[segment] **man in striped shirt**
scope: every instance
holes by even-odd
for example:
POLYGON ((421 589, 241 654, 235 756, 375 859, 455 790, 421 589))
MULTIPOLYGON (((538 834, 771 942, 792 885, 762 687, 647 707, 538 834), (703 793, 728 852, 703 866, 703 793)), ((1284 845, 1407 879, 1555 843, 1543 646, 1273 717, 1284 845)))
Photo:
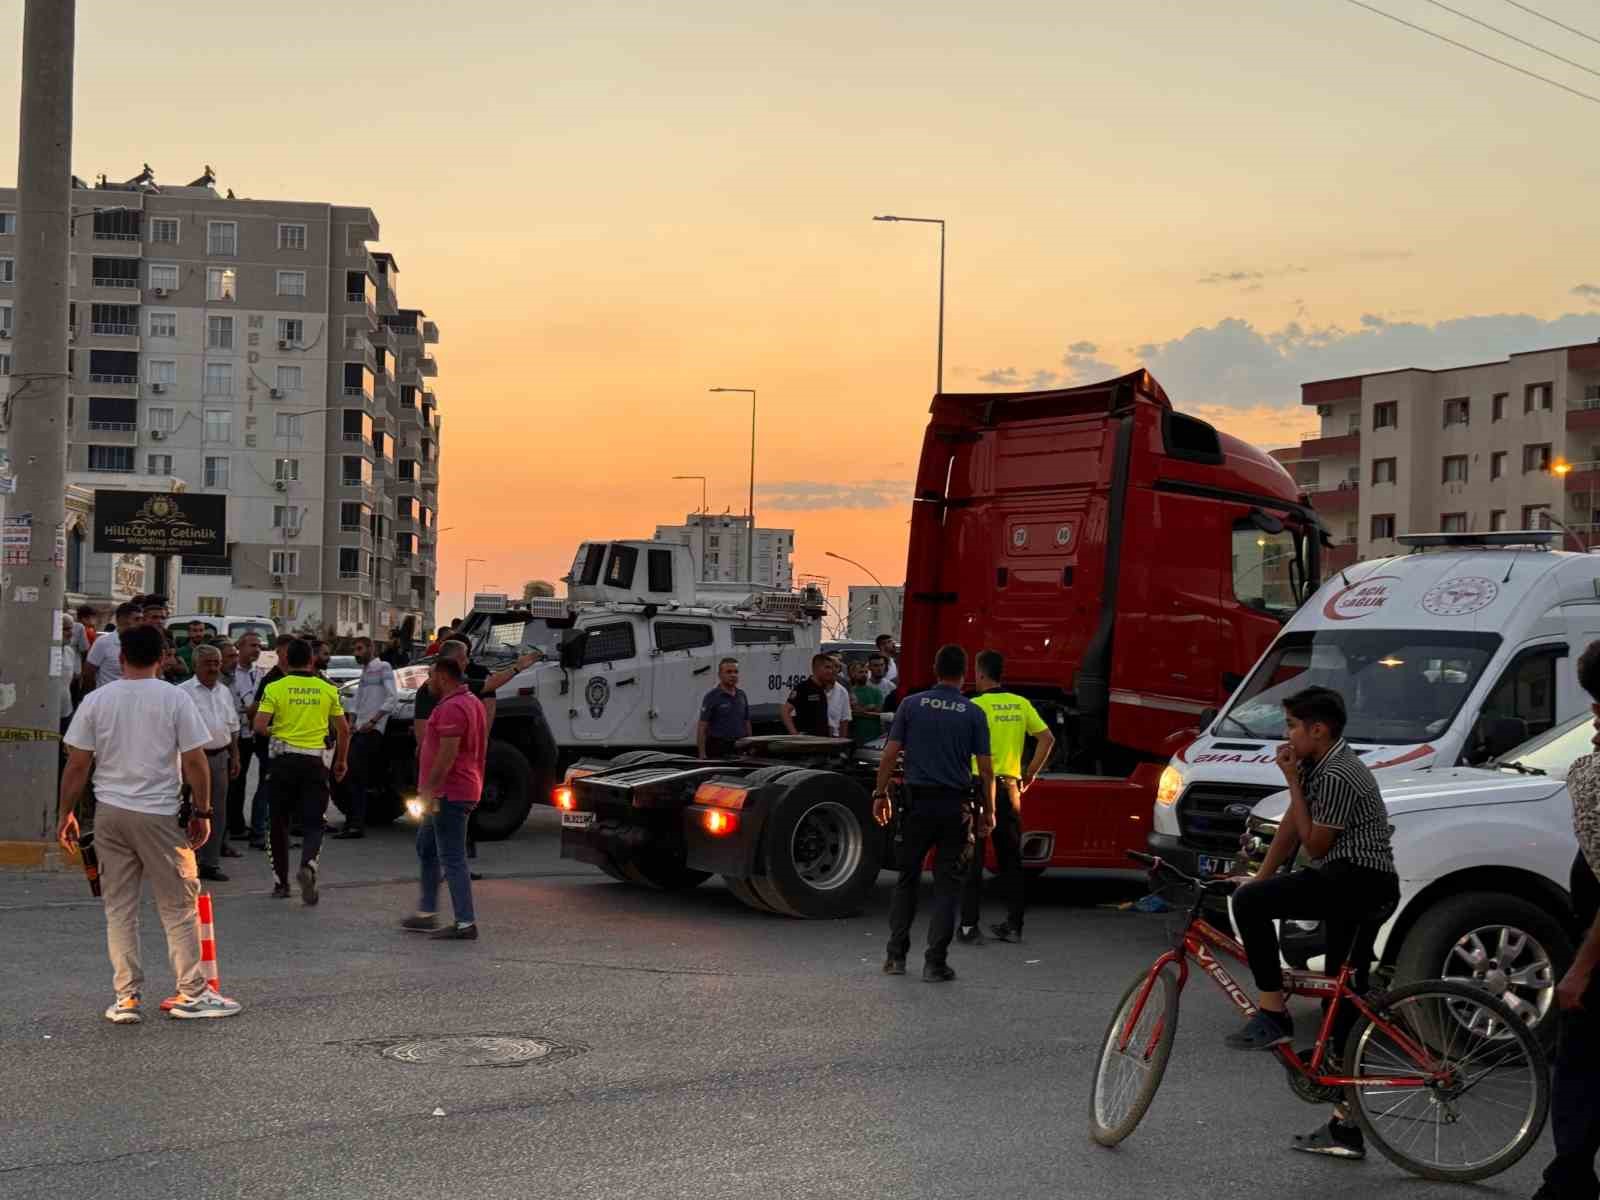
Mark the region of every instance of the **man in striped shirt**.
MULTIPOLYGON (((1379 914, 1398 903, 1399 885, 1394 865, 1387 811, 1373 774, 1343 738, 1347 712, 1341 695, 1330 689, 1312 686, 1285 699, 1286 740, 1275 756, 1290 793, 1290 803, 1259 869, 1233 896, 1233 916, 1260 993, 1258 1010, 1245 1027, 1226 1038, 1230 1048, 1264 1051, 1293 1040, 1293 1023, 1286 1009, 1275 919, 1323 920, 1328 972, 1336 972, 1347 957, 1354 969, 1353 987, 1366 990, 1379 914), (1302 848, 1311 861, 1311 866, 1278 874, 1302 848)), ((1360 1129, 1336 1115, 1329 1125, 1294 1141, 1295 1149, 1338 1157, 1364 1157, 1360 1129)))

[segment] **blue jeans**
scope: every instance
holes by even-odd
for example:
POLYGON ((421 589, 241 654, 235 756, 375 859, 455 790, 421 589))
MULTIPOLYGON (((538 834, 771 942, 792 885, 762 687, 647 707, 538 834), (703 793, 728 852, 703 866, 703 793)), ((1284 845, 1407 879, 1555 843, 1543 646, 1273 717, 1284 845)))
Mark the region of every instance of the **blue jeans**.
POLYGON ((437 812, 424 817, 418 830, 417 847, 421 868, 419 913, 437 912, 438 892, 441 875, 448 885, 455 919, 458 924, 470 924, 475 921, 470 878, 466 856, 466 837, 472 806, 440 798, 437 812))

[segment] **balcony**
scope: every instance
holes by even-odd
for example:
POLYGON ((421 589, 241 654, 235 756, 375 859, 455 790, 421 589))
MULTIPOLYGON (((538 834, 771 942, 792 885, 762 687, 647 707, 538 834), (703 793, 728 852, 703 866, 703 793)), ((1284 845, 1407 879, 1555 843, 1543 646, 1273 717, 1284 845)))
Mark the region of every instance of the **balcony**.
POLYGON ((97 289, 106 289, 122 292, 139 290, 140 284, 137 277, 110 276, 93 276, 92 281, 92 286, 97 289))
POLYGON ((420 470, 421 483, 425 486, 436 486, 438 482, 438 473, 437 464, 432 462, 421 465, 420 470))
POLYGON ((1311 494, 1312 507, 1319 513, 1332 514, 1357 512, 1359 505, 1359 484, 1351 482, 1344 482, 1339 484, 1317 489, 1307 489, 1311 494))
POLYGON ((375 331, 380 324, 377 310, 374 304, 367 296, 365 292, 347 292, 343 313, 347 315, 364 315, 369 329, 375 331))
POLYGON ((342 390, 343 397, 347 400, 359 401, 365 410, 370 413, 374 404, 373 393, 365 386, 345 385, 342 390))
POLYGON ((1359 457, 1362 436, 1357 432, 1352 432, 1348 434, 1304 440, 1300 445, 1300 459, 1330 459, 1359 457))
POLYGON ((1565 491, 1569 494, 1575 493, 1600 494, 1600 462, 1586 462, 1574 465, 1564 478, 1565 491))
POLYGON ((401 404, 399 411, 399 429, 404 430, 414 430, 420 432, 424 429, 420 407, 413 405, 401 404))
POLYGON ((1358 559, 1359 546, 1355 540, 1347 540, 1324 549, 1322 553, 1322 573, 1324 578, 1328 578, 1335 572, 1353 565, 1358 559))
POLYGON ((139 326, 135 324, 93 322, 90 326, 90 331, 93 336, 100 337, 130 338, 139 336, 140 330, 139 326))
MULTIPOLYGON (((437 374, 437 362, 432 356, 424 354, 417 359, 417 369, 422 376, 433 379, 437 374)), ((1359 439, 1356 444, 1359 445, 1359 439)))
POLYGON ((99 393, 115 396, 133 396, 138 394, 138 379, 137 375, 101 373, 92 372, 86 377, 99 393))
POLYGON ((439 330, 437 324, 432 321, 423 321, 422 326, 422 339, 425 344, 437 344, 439 341, 439 330))
POLYGON ((1600 431, 1600 399, 1586 399, 1581 402, 1581 407, 1572 407, 1567 410, 1565 420, 1565 429, 1570 432, 1589 432, 1600 431))
POLYGON ((388 491, 397 498, 408 497, 416 498, 419 494, 420 484, 418 479, 414 477, 409 478, 397 476, 388 484, 388 491))

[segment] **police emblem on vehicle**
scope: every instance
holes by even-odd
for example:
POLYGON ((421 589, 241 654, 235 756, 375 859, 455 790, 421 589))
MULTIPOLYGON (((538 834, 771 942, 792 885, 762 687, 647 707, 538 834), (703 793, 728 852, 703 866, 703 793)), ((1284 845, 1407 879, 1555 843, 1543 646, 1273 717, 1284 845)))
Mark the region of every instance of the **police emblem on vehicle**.
POLYGON ((1252 806, 1241 803, 1235 803, 1227 806, 1224 810, 1225 815, 1238 818, 1248 818, 1253 811, 1252 806))
POLYGON ((585 689, 585 698, 591 718, 597 719, 601 717, 608 702, 611 688, 607 680, 600 676, 594 676, 588 682, 585 689))

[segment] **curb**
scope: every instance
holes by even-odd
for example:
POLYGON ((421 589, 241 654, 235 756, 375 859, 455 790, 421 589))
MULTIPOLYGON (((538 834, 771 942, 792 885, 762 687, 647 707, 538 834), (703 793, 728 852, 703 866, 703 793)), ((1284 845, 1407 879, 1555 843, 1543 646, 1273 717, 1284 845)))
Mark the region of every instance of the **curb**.
POLYGON ((76 868, 79 864, 64 853, 58 843, 51 841, 14 841, 0 840, 0 870, 63 871, 76 868))

